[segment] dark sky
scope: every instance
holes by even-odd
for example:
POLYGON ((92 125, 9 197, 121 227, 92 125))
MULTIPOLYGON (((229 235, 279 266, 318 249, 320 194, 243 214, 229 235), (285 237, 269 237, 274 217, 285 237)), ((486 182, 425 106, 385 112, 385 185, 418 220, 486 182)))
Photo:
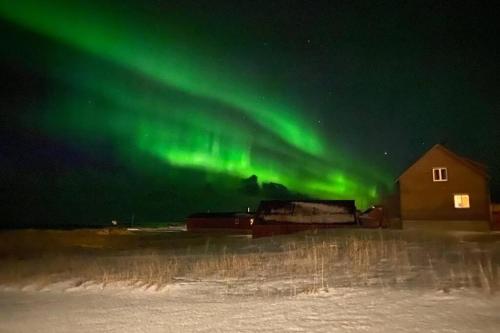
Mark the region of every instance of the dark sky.
POLYGON ((4 45, 0 52, 1 87, 0 180, 3 209, 14 224, 93 224, 116 218, 127 220, 134 214, 141 221, 161 221, 177 219, 195 210, 229 210, 255 206, 260 198, 301 195, 335 198, 352 198, 365 205, 377 200, 408 165, 436 143, 441 143, 458 153, 488 165, 492 179, 492 197, 500 201, 500 87, 498 11, 484 2, 432 1, 380 2, 326 1, 106 1, 46 1, 22 1, 0 5, 0 36, 4 45))

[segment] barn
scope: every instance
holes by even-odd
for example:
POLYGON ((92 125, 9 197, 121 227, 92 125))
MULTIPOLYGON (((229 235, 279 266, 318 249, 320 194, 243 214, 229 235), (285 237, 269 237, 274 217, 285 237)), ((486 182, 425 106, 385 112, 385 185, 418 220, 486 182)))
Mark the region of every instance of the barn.
POLYGON ((261 202, 255 216, 255 221, 252 231, 253 237, 258 237, 285 234, 312 229, 350 227, 357 226, 357 220, 355 202, 352 200, 266 200, 261 202))
POLYGON ((250 213, 234 212, 211 212, 207 213, 196 213, 188 216, 186 224, 188 231, 233 231, 241 233, 251 233, 252 226, 254 219, 253 220, 254 215, 250 213))
POLYGON ((404 229, 425 228, 471 230, 489 230, 491 218, 489 184, 489 177, 486 167, 479 163, 458 155, 442 145, 437 144, 429 150, 399 176, 397 180, 397 186, 402 224, 404 229))

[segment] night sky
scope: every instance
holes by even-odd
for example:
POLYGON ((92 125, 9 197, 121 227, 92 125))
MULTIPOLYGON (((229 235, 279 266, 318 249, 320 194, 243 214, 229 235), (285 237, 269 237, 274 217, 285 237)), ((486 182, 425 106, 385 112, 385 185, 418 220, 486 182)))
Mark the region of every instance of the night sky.
POLYGON ((500 200, 500 78, 497 12, 476 0, 464 5, 456 1, 359 2, 231 1, 4 1, 0 2, 1 72, 0 194, 4 226, 102 224, 112 221, 160 222, 177 220, 195 211, 243 210, 256 207, 262 198, 294 198, 355 199, 360 209, 374 203, 391 191, 397 176, 431 146, 439 142, 460 154, 488 165, 492 178, 491 189, 493 200, 500 200))

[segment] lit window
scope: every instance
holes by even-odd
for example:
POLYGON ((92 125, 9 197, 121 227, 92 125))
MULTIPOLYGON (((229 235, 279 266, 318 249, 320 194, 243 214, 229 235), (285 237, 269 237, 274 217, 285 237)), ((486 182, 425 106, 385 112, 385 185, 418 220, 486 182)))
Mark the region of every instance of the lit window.
POLYGON ((433 168, 433 181, 436 182, 442 181, 446 181, 448 180, 447 175, 447 168, 444 168, 440 167, 442 168, 433 168))
POLYGON ((470 208, 469 194, 454 194, 454 207, 457 208, 470 208))

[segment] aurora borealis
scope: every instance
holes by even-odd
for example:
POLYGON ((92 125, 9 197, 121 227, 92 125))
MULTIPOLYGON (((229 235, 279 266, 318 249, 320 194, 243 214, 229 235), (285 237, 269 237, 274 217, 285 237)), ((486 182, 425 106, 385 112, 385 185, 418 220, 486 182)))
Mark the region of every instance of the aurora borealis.
MULTIPOLYGON (((6 35, 15 43, 2 63, 10 67, 13 58, 25 71, 43 79, 43 97, 29 103, 16 103, 15 108, 22 111, 14 117, 21 131, 32 131, 52 142, 62 143, 64 150, 88 152, 95 148, 110 164, 132 169, 168 189, 162 210, 170 212, 165 216, 179 216, 192 209, 240 209, 254 204, 260 197, 237 194, 240 181, 255 174, 260 183, 279 183, 297 194, 320 198, 355 199, 360 208, 378 201, 380 193, 390 189, 398 169, 412 158, 402 158, 391 165, 386 156, 397 154, 397 133, 404 133, 412 119, 405 119, 396 131, 379 120, 387 117, 387 111, 373 111, 369 118, 370 108, 393 110, 393 105, 382 105, 384 98, 376 98, 372 106, 362 102, 369 95, 352 97, 350 107, 343 101, 351 92, 344 93, 329 81, 353 81, 345 76, 345 65, 315 81, 300 74, 311 60, 296 51, 287 56, 286 48, 277 47, 271 51, 255 51, 255 41, 263 34, 268 36, 260 45, 267 46, 269 41, 281 40, 280 34, 271 30, 245 29, 247 16, 240 12, 234 17, 216 15, 226 11, 227 5, 205 13, 198 4, 173 5, 167 1, 160 4, 136 2, 62 1, 26 1, 0 3, 0 18, 8 29, 6 35), (191 192, 207 187, 218 189, 197 195, 196 204, 179 203, 191 192), (302 82, 314 82, 320 89, 301 88, 302 82), (319 91, 332 100, 327 103, 316 96, 319 91), (367 108, 359 115, 349 109, 356 107, 367 108), (178 215, 171 212, 182 205, 178 215), (385 147, 375 153, 377 145, 385 147)), ((417 144, 435 138, 433 132, 415 135, 417 144)), ((371 72, 366 72, 363 81, 378 89, 380 82, 374 81, 371 72)), ((407 97, 396 96, 408 109, 397 113, 412 115, 407 97)), ((331 50, 347 45, 339 42, 324 46, 331 50)), ((118 209, 121 214, 136 213, 136 209, 118 209)), ((147 191, 147 185, 137 186, 135 192, 147 191)), ((301 42, 307 47, 312 41, 306 37, 301 42)), ((330 61, 324 61, 319 66, 330 67, 330 61)), ((128 181, 113 179, 112 184, 128 181)), ((140 174, 134 181, 142 184, 140 174)), ((291 17, 301 14, 292 10, 291 17)), ((132 204, 127 199, 123 206, 132 204)))

